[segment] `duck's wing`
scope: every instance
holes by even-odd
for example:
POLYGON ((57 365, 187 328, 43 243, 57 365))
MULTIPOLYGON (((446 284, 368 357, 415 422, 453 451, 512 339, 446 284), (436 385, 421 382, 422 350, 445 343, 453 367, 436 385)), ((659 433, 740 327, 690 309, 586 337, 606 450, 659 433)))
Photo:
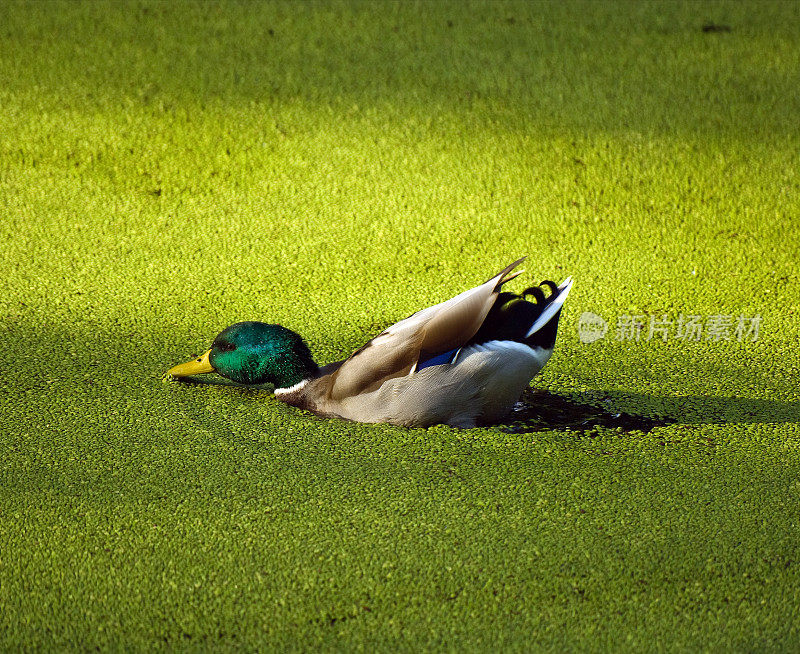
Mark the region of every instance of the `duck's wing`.
POLYGON ((524 259, 523 257, 508 266, 484 283, 439 304, 426 308, 395 324, 357 350, 326 379, 326 395, 330 400, 338 401, 374 390, 389 379, 409 374, 419 363, 458 349, 466 343, 477 333, 495 302, 504 283, 516 277, 519 273, 510 274, 524 259))

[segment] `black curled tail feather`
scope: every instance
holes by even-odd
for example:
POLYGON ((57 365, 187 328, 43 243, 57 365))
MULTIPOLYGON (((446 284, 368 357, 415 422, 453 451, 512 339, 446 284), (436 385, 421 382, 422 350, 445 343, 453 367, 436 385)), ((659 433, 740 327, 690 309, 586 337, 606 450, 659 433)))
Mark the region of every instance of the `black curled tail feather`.
POLYGON ((546 298, 544 292, 540 286, 530 287, 525 289, 521 294, 522 297, 529 295, 533 295, 536 301, 536 305, 542 305, 546 302, 546 298))
POLYGON ((516 341, 534 347, 552 349, 554 345, 564 297, 569 291, 569 284, 559 287, 552 281, 546 280, 537 286, 527 288, 520 294, 505 292, 500 293, 496 301, 479 330, 470 342, 478 344, 494 340, 516 341), (550 292, 547 296, 542 286, 550 292))

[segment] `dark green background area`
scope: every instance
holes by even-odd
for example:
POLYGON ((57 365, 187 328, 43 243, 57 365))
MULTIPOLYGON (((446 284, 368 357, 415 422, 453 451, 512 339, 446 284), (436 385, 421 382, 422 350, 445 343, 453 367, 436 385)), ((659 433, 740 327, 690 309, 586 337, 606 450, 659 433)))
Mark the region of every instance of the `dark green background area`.
POLYGON ((0 10, 0 648, 55 650, 496 650, 790 651, 800 647, 800 359, 797 346, 800 159, 800 8, 793 2, 341 3, 3 3, 0 10), (320 363, 341 358, 393 321, 475 285, 525 253, 528 275, 514 286, 572 275, 577 281, 562 318, 557 352, 535 385, 580 401, 604 399, 611 409, 676 421, 647 433, 598 428, 590 432, 414 429, 323 420, 278 403, 267 389, 161 383, 165 369, 205 350, 216 332, 239 319, 279 322, 303 334, 320 363), (758 341, 616 340, 618 316, 762 315, 758 341), (587 346, 578 340, 577 317, 588 310, 611 322, 607 338, 587 346), (730 26, 729 32, 702 32, 706 23, 730 26))

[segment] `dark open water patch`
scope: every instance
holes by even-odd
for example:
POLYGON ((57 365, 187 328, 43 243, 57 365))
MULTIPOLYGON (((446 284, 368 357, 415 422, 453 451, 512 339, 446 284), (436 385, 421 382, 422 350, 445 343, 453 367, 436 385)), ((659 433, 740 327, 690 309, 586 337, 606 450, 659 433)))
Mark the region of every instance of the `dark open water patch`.
POLYGON ((640 416, 622 412, 617 412, 610 408, 580 403, 543 390, 528 389, 514 407, 508 421, 501 426, 501 430, 513 433, 523 433, 545 431, 589 431, 597 427, 620 429, 626 432, 648 432, 659 426, 676 423, 674 419, 663 417, 654 417, 640 416))

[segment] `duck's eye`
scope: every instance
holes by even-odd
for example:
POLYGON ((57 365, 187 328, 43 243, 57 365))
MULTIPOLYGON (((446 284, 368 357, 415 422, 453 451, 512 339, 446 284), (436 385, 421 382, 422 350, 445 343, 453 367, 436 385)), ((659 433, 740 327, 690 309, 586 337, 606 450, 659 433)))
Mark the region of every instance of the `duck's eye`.
POLYGON ((216 348, 217 350, 225 352, 233 350, 237 348, 232 343, 226 342, 216 343, 216 348))

